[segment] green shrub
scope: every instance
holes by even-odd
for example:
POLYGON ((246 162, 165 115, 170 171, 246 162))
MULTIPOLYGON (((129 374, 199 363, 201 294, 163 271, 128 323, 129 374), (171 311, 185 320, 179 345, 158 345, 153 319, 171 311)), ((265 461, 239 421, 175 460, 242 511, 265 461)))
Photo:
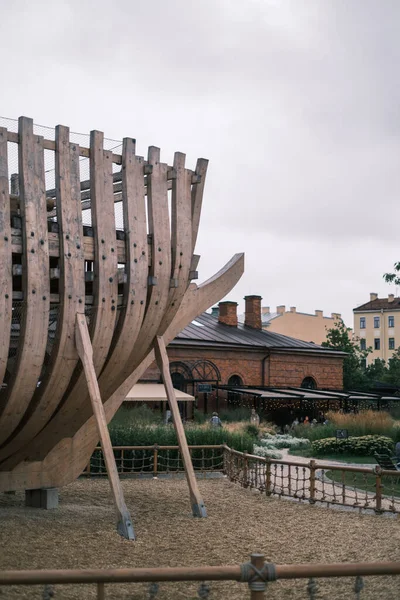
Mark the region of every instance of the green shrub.
POLYGON ((293 436, 300 438, 306 438, 312 442, 316 440, 322 439, 335 436, 335 434, 337 427, 329 422, 327 425, 318 425, 314 426, 306 425, 299 424, 293 428, 293 436))
POLYGON ((384 436, 370 435, 350 438, 344 439, 328 438, 314 441, 312 444, 312 452, 316 455, 321 455, 340 454, 366 456, 372 456, 376 453, 392 454, 394 445, 392 439, 384 436))
POLYGON ((258 438, 259 432, 259 430, 257 426, 252 424, 250 424, 245 427, 245 432, 250 436, 253 438, 258 438))

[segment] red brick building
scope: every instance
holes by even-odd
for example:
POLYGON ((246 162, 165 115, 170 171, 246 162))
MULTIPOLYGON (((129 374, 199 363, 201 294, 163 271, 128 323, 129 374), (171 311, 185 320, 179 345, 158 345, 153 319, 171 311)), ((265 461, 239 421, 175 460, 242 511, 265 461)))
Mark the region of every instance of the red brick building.
MULTIPOLYGON (((280 334, 262 330, 260 296, 246 296, 245 324, 238 323, 237 314, 237 302, 220 302, 218 308, 212 309, 212 314, 204 313, 197 318, 180 333, 168 347, 171 374, 175 387, 198 397, 199 408, 210 410, 214 409, 218 396, 218 406, 227 401, 229 394, 219 391, 219 386, 307 387, 316 389, 341 390, 343 385, 343 353, 321 347, 313 343, 294 339, 280 334), (208 397, 208 404, 204 407, 204 394, 198 393, 199 384, 210 383, 213 387, 213 395, 208 397)), ((143 377, 142 381, 161 381, 160 373, 154 363, 143 377)))

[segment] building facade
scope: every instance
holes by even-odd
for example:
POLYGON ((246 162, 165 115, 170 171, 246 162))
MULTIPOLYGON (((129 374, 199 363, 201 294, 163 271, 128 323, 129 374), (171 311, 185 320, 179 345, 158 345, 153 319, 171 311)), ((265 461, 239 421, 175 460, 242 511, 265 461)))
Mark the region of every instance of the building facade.
MULTIPOLYGON (((242 386, 307 387, 318 389, 341 390, 343 383, 343 362, 344 354, 318 345, 271 332, 262 329, 261 308, 261 296, 246 296, 245 323, 238 323, 237 302, 220 302, 217 311, 213 308, 213 314, 203 313, 179 334, 167 348, 173 382, 175 387, 191 394, 198 398, 200 408, 204 408, 204 398, 198 391, 205 382, 213 386, 213 391, 220 386, 242 386)), ((142 379, 148 381, 160 381, 160 373, 154 362, 142 379)), ((228 395, 221 393, 220 400, 229 401, 228 395)), ((209 404, 206 409, 212 410, 214 406, 209 404)))
POLYGON ((385 298, 378 298, 377 293, 370 293, 370 301, 353 309, 354 319, 354 335, 358 338, 361 349, 367 349, 371 347, 372 351, 367 358, 367 364, 370 364, 378 358, 388 361, 400 344, 400 298, 396 297, 392 294, 385 298))
MULTIPOLYGON (((317 310, 312 314, 297 312, 296 307, 292 307, 287 311, 284 305, 276 306, 276 312, 271 312, 269 307, 262 307, 262 328, 269 331, 292 337, 297 339, 320 344, 325 341, 328 330, 334 327, 341 318, 341 313, 332 313, 331 316, 325 316, 322 310, 317 310)), ((244 315, 238 318, 244 322, 244 315)))

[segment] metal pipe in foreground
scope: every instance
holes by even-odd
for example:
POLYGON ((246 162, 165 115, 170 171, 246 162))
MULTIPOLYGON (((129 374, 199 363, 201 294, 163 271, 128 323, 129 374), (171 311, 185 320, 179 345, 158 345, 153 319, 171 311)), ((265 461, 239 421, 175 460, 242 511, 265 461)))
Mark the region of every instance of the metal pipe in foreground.
MULTIPOLYGON (((38 570, 0 571, 0 585, 33 584, 56 584, 79 583, 85 584, 96 583, 117 583, 167 581, 209 581, 226 580, 243 581, 243 575, 244 571, 242 565, 234 566, 208 567, 149 568, 121 569, 60 570, 38 570)), ((266 578, 268 572, 274 572, 277 579, 315 578, 322 577, 345 577, 383 575, 400 575, 400 562, 381 562, 379 563, 357 563, 274 565, 274 569, 265 569, 258 567, 266 578)), ((254 572, 247 568, 250 578, 254 578, 254 572)), ((248 562, 245 567, 250 567, 248 562)))

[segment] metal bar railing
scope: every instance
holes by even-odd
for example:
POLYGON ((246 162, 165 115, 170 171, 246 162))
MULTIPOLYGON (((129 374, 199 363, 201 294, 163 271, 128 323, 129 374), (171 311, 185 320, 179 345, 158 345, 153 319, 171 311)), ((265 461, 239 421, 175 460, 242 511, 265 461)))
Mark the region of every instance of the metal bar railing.
MULTIPOLYGON (((354 597, 359 598, 364 585, 362 578, 366 576, 389 576, 400 575, 400 562, 360 563, 310 564, 276 565, 265 561, 264 555, 253 553, 249 562, 232 566, 152 568, 113 569, 0 571, 0 588, 13 585, 45 585, 45 591, 51 590, 51 597, 56 596, 53 586, 71 584, 95 584, 97 588, 97 600, 105 600, 107 596, 106 584, 139 583, 171 582, 196 581, 209 582, 220 581, 248 582, 250 600, 264 600, 268 583, 278 580, 308 579, 307 590, 310 598, 315 598, 317 589, 316 578, 355 577, 354 597)), ((210 590, 207 586, 201 597, 207 598, 210 590)), ((155 598, 158 592, 158 587, 152 588, 152 597, 155 598)))

